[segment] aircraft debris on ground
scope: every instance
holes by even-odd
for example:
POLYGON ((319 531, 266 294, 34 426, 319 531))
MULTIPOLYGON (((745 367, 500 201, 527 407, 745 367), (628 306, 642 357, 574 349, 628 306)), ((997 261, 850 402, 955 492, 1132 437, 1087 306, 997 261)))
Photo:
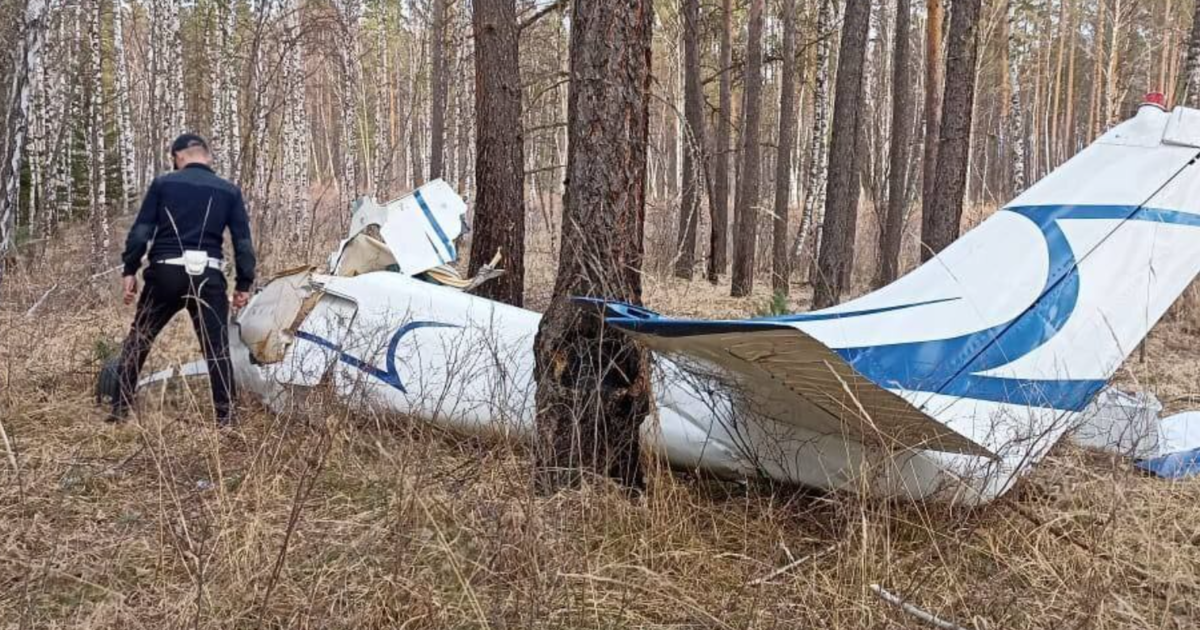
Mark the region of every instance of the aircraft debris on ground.
MULTIPOLYGON (((655 351, 654 412, 641 426, 644 446, 674 466, 735 479, 754 477, 878 496, 978 504, 1001 495, 1063 438, 1130 456, 1147 472, 1174 478, 1200 471, 1200 414, 1180 414, 1160 421, 1158 401, 1106 388, 1120 366, 1200 272, 1200 111, 1147 104, 1131 119, 1116 127, 925 264, 887 287, 833 308, 788 316, 734 320, 676 319, 593 295, 579 300, 582 308, 602 308, 608 322, 655 351)), ((309 267, 282 274, 263 288, 239 316, 231 344, 238 383, 276 410, 304 404, 306 391, 325 382, 351 407, 390 410, 460 432, 530 439, 534 434, 533 344, 540 314, 474 296, 470 279, 442 284, 458 254, 455 241, 463 231, 466 206, 447 184, 438 179, 391 203, 358 202, 349 232, 323 273, 309 267)))

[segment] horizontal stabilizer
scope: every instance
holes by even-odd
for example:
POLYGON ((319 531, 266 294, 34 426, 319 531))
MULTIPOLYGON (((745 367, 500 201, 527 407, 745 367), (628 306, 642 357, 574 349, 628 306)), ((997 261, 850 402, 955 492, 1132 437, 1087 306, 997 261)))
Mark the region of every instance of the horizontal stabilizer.
POLYGON ((782 422, 800 426, 821 434, 842 435, 862 444, 876 444, 892 450, 920 449, 994 457, 991 451, 934 419, 904 399, 863 376, 831 349, 793 326, 767 320, 721 321, 678 320, 662 317, 644 308, 607 302, 608 323, 622 329, 652 349, 682 360, 693 359, 718 368, 725 376, 733 378, 757 406, 756 410, 782 422), (810 408, 808 413, 795 413, 802 408, 810 408))

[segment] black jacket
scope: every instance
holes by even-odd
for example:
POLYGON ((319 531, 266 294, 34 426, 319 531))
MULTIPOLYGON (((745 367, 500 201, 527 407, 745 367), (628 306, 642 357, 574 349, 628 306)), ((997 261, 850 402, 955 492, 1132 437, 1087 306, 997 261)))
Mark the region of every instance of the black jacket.
POLYGON ((149 259, 151 263, 181 256, 184 250, 203 249, 212 257, 221 259, 224 233, 228 227, 234 248, 236 272, 236 290, 248 291, 254 280, 256 262, 248 218, 241 191, 237 186, 216 175, 209 167, 199 164, 191 164, 184 168, 156 178, 149 187, 135 222, 129 233, 122 258, 125 275, 134 275, 138 270, 149 243, 149 259))

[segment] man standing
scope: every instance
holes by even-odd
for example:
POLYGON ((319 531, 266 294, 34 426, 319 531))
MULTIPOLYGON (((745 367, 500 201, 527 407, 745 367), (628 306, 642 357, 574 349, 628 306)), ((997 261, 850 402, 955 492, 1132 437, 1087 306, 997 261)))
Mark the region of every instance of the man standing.
POLYGON ((232 304, 235 311, 246 305, 254 278, 256 260, 245 206, 240 188, 216 175, 211 168, 212 156, 204 139, 194 134, 182 134, 170 147, 176 171, 156 178, 149 187, 125 244, 123 282, 125 304, 131 304, 138 292, 137 273, 149 245, 148 265, 144 273, 145 289, 138 300, 135 319, 123 347, 118 372, 119 389, 109 421, 123 421, 134 401, 138 376, 156 336, 182 308, 188 312, 207 361, 217 422, 223 427, 232 424, 235 387, 228 349, 229 302, 222 250, 225 229, 230 231, 236 264, 236 283, 232 304))

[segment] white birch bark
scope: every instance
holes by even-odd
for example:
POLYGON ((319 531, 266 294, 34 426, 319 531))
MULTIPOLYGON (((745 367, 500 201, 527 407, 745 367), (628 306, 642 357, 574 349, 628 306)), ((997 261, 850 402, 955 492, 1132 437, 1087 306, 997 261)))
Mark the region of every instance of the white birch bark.
POLYGON ((339 51, 339 57, 341 68, 340 97, 342 144, 342 171, 343 180, 339 188, 341 202, 339 207, 344 210, 353 199, 360 195, 357 165, 357 156, 359 143, 358 112, 357 98, 361 73, 359 58, 360 45, 358 40, 361 30, 362 0, 340 0, 341 16, 344 32, 344 40, 339 51))
POLYGON ((44 41, 48 6, 46 0, 27 0, 22 22, 22 36, 17 57, 18 62, 10 87, 3 145, 4 161, 0 170, 3 174, 3 191, 0 197, 0 284, 4 275, 4 260, 13 243, 15 219, 24 154, 25 137, 27 132, 34 78, 40 75, 42 47, 44 41))
MULTIPOLYGON (((829 99, 828 87, 831 44, 832 37, 830 33, 835 18, 832 0, 822 0, 817 20, 817 36, 821 38, 817 47, 813 96, 814 104, 809 153, 809 169, 806 177, 804 205, 799 228, 792 249, 792 258, 798 258, 809 238, 813 226, 823 224, 825 187, 827 171, 829 99)), ((813 252, 819 251, 814 247, 813 252)))
POLYGON ((311 219, 309 215, 309 172, 310 134, 304 78, 305 69, 303 43, 299 38, 300 30, 300 0, 289 0, 286 10, 288 14, 287 26, 290 32, 288 39, 291 44, 284 59, 284 82, 289 95, 282 124, 283 173, 285 190, 285 207, 292 229, 292 243, 299 248, 306 248, 311 219))
POLYGON ((102 106, 104 101, 103 86, 103 64, 101 44, 100 17, 102 6, 100 0, 94 0, 89 14, 88 27, 89 66, 88 115, 88 149, 87 154, 90 165, 90 193, 89 216, 92 229, 92 271, 100 272, 110 245, 111 229, 108 213, 105 164, 106 153, 102 106))
POLYGON ((213 66, 217 74, 213 96, 212 145, 217 168, 231 175, 237 174, 240 164, 240 119, 238 107, 236 76, 236 45, 235 41, 237 12, 234 0, 220 0, 216 5, 219 24, 218 41, 213 48, 216 55, 213 66))
POLYGON ((113 40, 116 67, 114 72, 117 92, 115 100, 118 134, 118 144, 121 166, 122 211, 130 211, 135 194, 135 189, 140 188, 139 182, 134 181, 137 161, 135 145, 133 139, 133 126, 131 108, 132 95, 131 95, 127 54, 124 35, 124 0, 113 0, 113 40))

